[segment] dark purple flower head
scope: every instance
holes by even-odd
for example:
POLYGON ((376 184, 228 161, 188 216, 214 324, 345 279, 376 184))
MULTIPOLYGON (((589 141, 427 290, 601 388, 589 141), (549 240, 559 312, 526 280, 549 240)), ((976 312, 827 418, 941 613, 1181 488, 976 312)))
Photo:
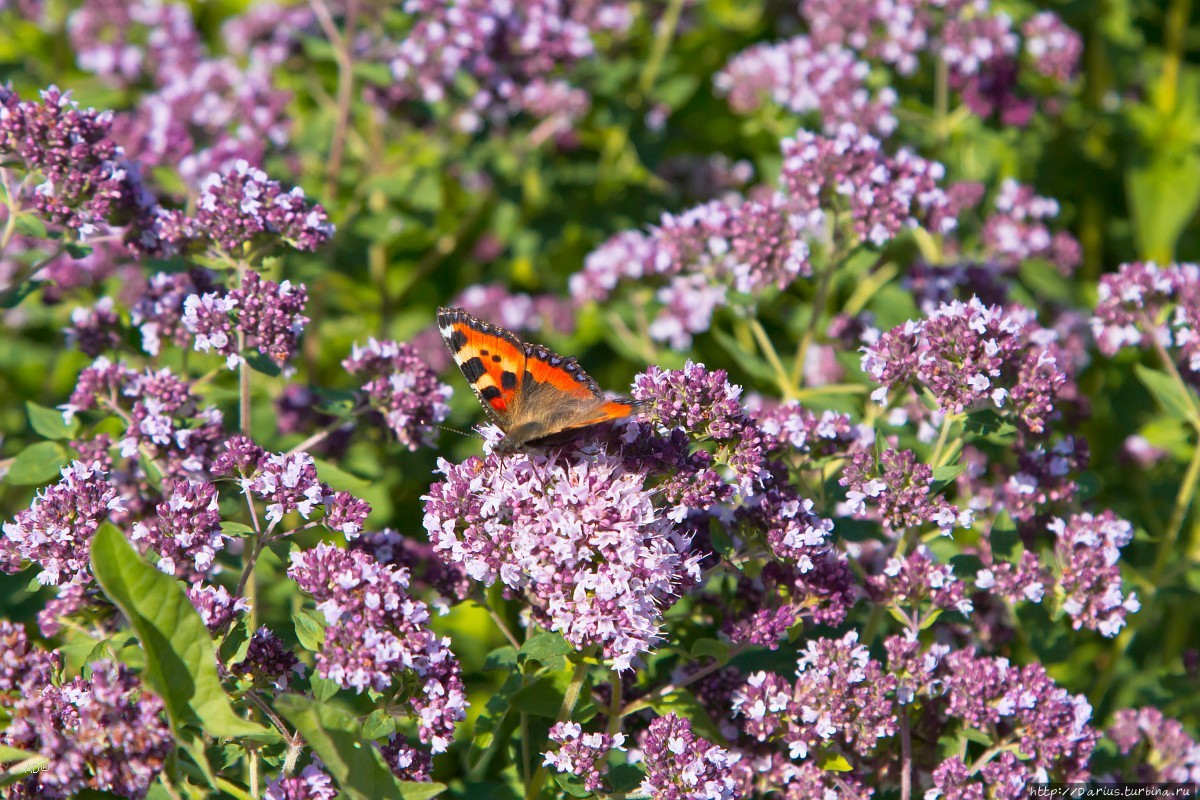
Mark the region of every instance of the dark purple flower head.
POLYGON ((154 518, 133 523, 130 539, 147 546, 159 555, 158 568, 167 574, 193 581, 210 577, 214 570, 214 560, 217 553, 224 548, 226 536, 221 532, 217 490, 215 484, 180 480, 169 482, 165 489, 165 500, 156 509, 157 514, 154 518))
POLYGON ((264 796, 265 800, 335 800, 339 795, 330 775, 324 771, 323 764, 316 762, 305 767, 299 776, 281 777, 272 781, 267 785, 264 796))
POLYGON ((403 734, 393 734, 386 743, 379 748, 386 763, 396 777, 407 781, 432 782, 432 759, 429 753, 411 745, 403 734))
POLYGON ((231 671, 237 674, 245 675, 257 683, 269 683, 280 691, 287 690, 290 672, 300 676, 304 676, 305 668, 294 653, 287 648, 281 639, 266 627, 262 626, 252 636, 244 659, 230 667, 231 671))
POLYGON ((223 443, 224 450, 217 456, 212 465, 212 471, 214 475, 226 475, 241 478, 249 478, 257 473, 263 460, 266 456, 266 451, 247 436, 235 435, 223 443))
POLYGON ((421 359, 413 345, 386 340, 381 342, 371 338, 364 347, 355 344, 350 356, 341 363, 347 371, 363 379, 362 389, 372 407, 382 415, 386 424, 395 434, 399 442, 411 450, 433 445, 436 440, 436 425, 444 421, 450 412, 447 402, 453 392, 452 388, 438 380, 436 373, 421 359))
POLYGON ((91 307, 77 306, 72 312, 70 325, 66 330, 68 344, 73 345, 90 357, 97 357, 107 350, 118 348, 121 344, 120 333, 120 319, 114 309, 112 297, 103 297, 91 307))
POLYGON ((712 800, 730 800, 738 796, 731 772, 739 757, 695 734, 690 721, 672 712, 651 722, 640 743, 644 759, 645 777, 638 791, 660 800, 691 800, 696 797, 712 800))
POLYGON ((0 744, 36 753, 48 759, 46 768, 21 781, 25 796, 56 800, 70 797, 87 788, 130 798, 143 798, 174 748, 174 738, 163 716, 163 702, 148 691, 127 666, 102 661, 93 663, 91 679, 76 678, 62 686, 24 681, 16 701, 7 709, 12 718, 0 738, 0 744))
POLYGON ((293 553, 288 573, 304 592, 314 598, 327 623, 324 645, 316 657, 317 671, 322 677, 358 692, 387 689, 409 672, 416 675, 418 689, 408 701, 419 721, 421 741, 431 744, 434 754, 445 750, 452 739, 456 723, 465 718, 467 705, 458 661, 448 647, 449 639, 440 638, 428 627, 430 616, 426 604, 408 594, 408 570, 379 564, 361 551, 345 551, 322 542, 315 549, 293 553))
POLYGON ((893 531, 934 523, 947 535, 956 527, 969 528, 974 523, 971 510, 960 510, 940 496, 931 494, 933 475, 930 466, 917 462, 913 451, 885 450, 876 460, 874 453, 860 452, 855 454, 851 463, 846 466, 840 484, 847 487, 847 509, 851 515, 861 518, 877 517, 886 528, 893 531))
POLYGON ((110 137, 111 113, 79 108, 68 96, 53 86, 41 92, 41 101, 23 101, 9 89, 0 86, 0 162, 17 166, 41 180, 28 198, 11 198, 16 202, 28 201, 32 208, 47 221, 70 230, 83 240, 97 232, 104 223, 122 224, 145 212, 152 201, 141 182, 137 170, 125 160, 123 152, 110 137))
POLYGON ((212 289, 212 280, 209 273, 199 270, 174 274, 158 273, 150 278, 145 288, 131 304, 131 322, 141 333, 143 351, 152 356, 159 356, 164 340, 183 347, 188 341, 188 335, 182 321, 185 299, 192 294, 203 294, 212 289))
POLYGON ((618 669, 629 669, 634 657, 651 649, 659 639, 662 614, 682 589, 699 578, 698 555, 689 553, 689 542, 672 532, 672 525, 654 504, 655 492, 645 487, 646 475, 630 470, 618 459, 603 453, 576 462, 491 454, 486 459, 472 458, 458 465, 439 462, 445 478, 432 486, 425 500, 424 527, 443 560, 462 565, 470 577, 487 585, 500 581, 512 592, 524 592, 532 605, 535 620, 548 629, 557 631, 578 648, 597 644, 618 669))
POLYGON ((1119 567, 1120 549, 1132 541, 1133 529, 1129 522, 1119 518, 1109 510, 1099 515, 1077 514, 1066 520, 1056 518, 1048 528, 1056 535, 1055 556, 1061 571, 1055 591, 1075 630, 1085 627, 1109 637, 1115 636, 1124 625, 1126 615, 1141 609, 1135 593, 1123 594, 1119 567))
POLYGON ((557 772, 576 776, 588 791, 594 792, 603 788, 603 778, 608 769, 604 761, 613 749, 624 751, 625 735, 618 733, 584 733, 580 724, 568 721, 556 723, 549 731, 548 738, 560 746, 557 750, 544 753, 543 766, 554 768, 557 772))
POLYGON ((122 508, 116 488, 106 480, 104 470, 76 461, 62 469, 62 480, 40 491, 27 510, 19 512, 13 520, 3 525, 3 549, 5 557, 0 563, 7 572, 17 571, 24 562, 33 562, 41 568, 36 580, 43 585, 59 586, 90 579, 89 559, 91 538, 109 514, 122 508))
POLYGON ((896 92, 889 87, 874 93, 864 83, 871 68, 853 52, 838 44, 816 45, 808 36, 798 36, 779 43, 755 45, 735 55, 713 79, 718 93, 727 96, 730 106, 739 113, 755 111, 768 101, 799 115, 817 114, 825 134, 834 134, 842 124, 851 124, 865 132, 875 132, 885 137, 894 131, 897 123, 891 111, 897 100, 896 92))

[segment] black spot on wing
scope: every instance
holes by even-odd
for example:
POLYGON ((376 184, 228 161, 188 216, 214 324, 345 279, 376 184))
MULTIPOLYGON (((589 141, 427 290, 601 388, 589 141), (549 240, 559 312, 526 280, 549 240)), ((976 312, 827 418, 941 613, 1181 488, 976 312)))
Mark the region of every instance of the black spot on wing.
POLYGON ((506 390, 512 390, 516 388, 517 384, 517 377, 515 373, 511 371, 504 371, 501 376, 501 385, 506 390))
POLYGON ((472 383, 477 382, 486 372, 483 363, 479 357, 474 357, 461 363, 461 370, 466 378, 472 383))
POLYGON ((503 360, 501 356, 499 355, 492 355, 491 358, 494 363, 499 363, 503 360))
POLYGON ((480 396, 486 401, 490 401, 501 397, 501 392, 495 385, 486 387, 480 391, 480 396))
POLYGON ((454 330, 450 335, 448 339, 448 343, 453 352, 456 353, 464 347, 467 342, 467 338, 460 330, 454 330))

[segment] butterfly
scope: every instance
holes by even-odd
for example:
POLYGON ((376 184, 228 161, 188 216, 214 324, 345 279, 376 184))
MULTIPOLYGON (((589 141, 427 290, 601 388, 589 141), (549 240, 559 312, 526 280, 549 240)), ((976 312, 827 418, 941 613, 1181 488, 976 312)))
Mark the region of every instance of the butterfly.
POLYGON ((575 358, 556 355, 541 344, 524 343, 510 331, 475 318, 460 308, 438 308, 437 323, 441 334, 457 364, 491 418, 505 432, 505 438, 497 447, 497 452, 512 452, 557 434, 629 416, 637 404, 633 400, 609 399, 582 369, 575 358))

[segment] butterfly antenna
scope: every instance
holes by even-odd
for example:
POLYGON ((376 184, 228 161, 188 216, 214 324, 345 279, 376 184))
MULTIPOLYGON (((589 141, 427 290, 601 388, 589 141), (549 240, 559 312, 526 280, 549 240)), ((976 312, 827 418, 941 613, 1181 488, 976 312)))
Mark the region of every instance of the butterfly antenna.
POLYGON ((427 426, 458 434, 470 438, 484 440, 485 438, 477 433, 465 431, 455 428, 438 424, 426 423, 427 426))

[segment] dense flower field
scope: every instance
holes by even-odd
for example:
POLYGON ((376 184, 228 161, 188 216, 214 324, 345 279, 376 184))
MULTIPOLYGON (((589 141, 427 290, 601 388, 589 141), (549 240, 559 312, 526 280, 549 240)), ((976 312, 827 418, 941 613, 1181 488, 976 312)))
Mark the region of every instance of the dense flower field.
POLYGON ((1200 29, 1187 0, 410 0, 314 0, 284 5, 228 0, 0 0, 0 624, 0 798, 311 799, 584 797, 1007 800, 1042 782, 1200 782, 1200 396, 1200 170, 1200 29), (438 307, 459 308, 496 327, 438 327, 438 307), (511 444, 566 418, 587 423, 516 449, 511 444), (605 403, 593 385, 636 404, 605 403))

